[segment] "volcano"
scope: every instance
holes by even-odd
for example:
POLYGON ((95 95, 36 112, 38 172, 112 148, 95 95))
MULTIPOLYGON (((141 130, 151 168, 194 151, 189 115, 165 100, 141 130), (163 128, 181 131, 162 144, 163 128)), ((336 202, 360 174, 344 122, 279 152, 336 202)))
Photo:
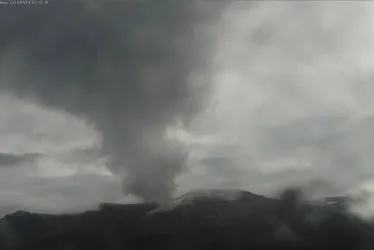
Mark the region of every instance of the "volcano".
POLYGON ((254 249, 258 250, 283 249, 317 250, 342 249, 371 249, 374 245, 373 239, 374 229, 372 224, 353 215, 336 204, 347 202, 346 197, 329 197, 322 202, 304 201, 296 191, 285 191, 279 198, 271 198, 239 190, 203 190, 188 193, 167 203, 162 204, 154 203, 122 204, 102 203, 98 209, 77 214, 66 214, 56 215, 33 213, 22 211, 7 215, 0 220, 1 249, 12 250, 49 250, 53 249, 102 250, 112 250, 127 249, 131 250, 162 249, 178 250, 182 249, 221 250, 232 249, 245 250, 254 249))

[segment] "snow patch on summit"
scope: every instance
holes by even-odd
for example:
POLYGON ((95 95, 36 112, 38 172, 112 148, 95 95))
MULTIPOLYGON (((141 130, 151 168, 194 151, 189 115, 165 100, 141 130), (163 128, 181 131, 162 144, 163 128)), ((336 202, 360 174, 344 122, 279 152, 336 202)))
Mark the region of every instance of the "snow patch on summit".
POLYGON ((180 196, 169 203, 163 204, 148 213, 151 214, 159 212, 163 212, 173 210, 179 207, 193 204, 197 202, 210 201, 233 201, 242 198, 245 192, 238 190, 195 190, 197 191, 192 191, 180 196))

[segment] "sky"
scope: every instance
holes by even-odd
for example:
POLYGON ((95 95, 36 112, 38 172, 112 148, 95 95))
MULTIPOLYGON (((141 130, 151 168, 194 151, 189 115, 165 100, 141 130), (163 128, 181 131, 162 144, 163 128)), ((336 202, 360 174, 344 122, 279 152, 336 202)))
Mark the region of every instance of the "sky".
MULTIPOLYGON (((188 121, 179 118, 182 109, 164 111, 156 105, 155 113, 171 119, 151 119, 148 126, 129 127, 121 122, 121 126, 112 126, 120 120, 109 118, 110 122, 103 122, 105 118, 117 116, 105 105, 96 113, 86 108, 86 102, 75 101, 85 97, 86 88, 76 88, 76 100, 70 95, 50 95, 36 94, 40 99, 31 98, 22 91, 25 86, 32 86, 38 94, 44 85, 30 84, 26 78, 13 77, 25 73, 11 68, 15 51, 1 51, 0 60, 8 71, 0 71, 1 86, 7 86, 0 94, 0 208, 6 211, 21 208, 38 211, 59 212, 93 207, 100 202, 133 202, 139 199, 123 192, 123 173, 108 163, 109 154, 105 155, 103 151, 122 156, 116 159, 125 160, 126 151, 144 153, 154 160, 154 149, 159 145, 171 145, 183 149, 187 154, 184 167, 171 170, 172 174, 166 176, 175 182, 174 194, 201 188, 228 188, 243 189, 264 194, 271 194, 286 186, 298 185, 315 195, 337 195, 354 190, 374 190, 374 167, 374 143, 372 139, 374 130, 374 87, 373 83, 374 61, 374 4, 367 2, 310 1, 301 3, 282 1, 226 4, 215 20, 205 27, 205 22, 193 22, 193 28, 199 30, 200 42, 194 45, 195 52, 187 51, 205 65, 202 72, 195 69, 194 76, 187 79, 192 86, 200 75, 209 87, 199 99, 201 104, 188 121), (120 144, 118 133, 137 134, 144 130, 157 133, 139 144, 140 148, 120 144), (9 88, 20 94, 10 94, 9 88), (199 53, 206 48, 210 53, 199 53)), ((148 180, 136 169, 150 169, 149 165, 143 164, 144 168, 123 168, 134 174, 136 180, 148 180)), ((154 176, 159 176, 162 171, 170 171, 161 166, 155 168, 154 176)), ((144 116, 135 116, 135 124, 140 124, 144 116)), ((178 64, 178 70, 191 65, 178 64)), ((82 79, 67 77, 67 81, 82 79)), ((151 97, 142 93, 144 99, 151 97)), ((85 70, 77 64, 78 70, 85 70)), ((130 109, 140 112, 144 109, 130 109)), ((183 49, 184 44, 175 48, 183 49)))

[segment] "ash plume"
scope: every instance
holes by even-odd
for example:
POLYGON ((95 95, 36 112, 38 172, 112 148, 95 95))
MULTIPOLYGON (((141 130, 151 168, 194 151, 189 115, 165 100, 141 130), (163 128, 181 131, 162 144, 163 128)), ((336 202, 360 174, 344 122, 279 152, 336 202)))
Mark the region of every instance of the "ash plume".
POLYGON ((54 3, 43 6, 8 6, 0 9, 0 88, 22 98, 30 98, 50 108, 61 109, 83 118, 94 125, 103 135, 102 154, 111 157, 107 164, 113 172, 123 174, 125 190, 146 200, 163 200, 168 199, 174 187, 173 178, 183 170, 186 154, 164 138, 164 129, 177 117, 187 121, 200 107, 199 103, 205 88, 203 85, 191 85, 189 79, 192 72, 203 67, 202 54, 197 48, 198 33, 196 23, 204 21, 204 15, 194 1, 117 1, 94 5, 82 2, 54 3))

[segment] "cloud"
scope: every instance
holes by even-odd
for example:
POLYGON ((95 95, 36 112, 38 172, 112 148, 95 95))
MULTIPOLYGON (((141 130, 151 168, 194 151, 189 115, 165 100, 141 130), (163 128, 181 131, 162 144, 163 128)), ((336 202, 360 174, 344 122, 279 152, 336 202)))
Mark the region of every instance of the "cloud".
POLYGON ((9 163, 19 163, 21 167, 0 166, 0 215, 22 209, 26 209, 34 211, 47 212, 81 211, 95 207, 101 201, 128 201, 130 197, 124 197, 121 191, 120 179, 113 177, 105 167, 104 160, 95 152, 100 144, 100 135, 82 120, 64 112, 53 110, 22 100, 1 94, 0 99, 0 147, 1 151, 0 160, 9 163), (84 151, 90 152, 89 157, 81 157, 84 151))
POLYGON ((16 154, 22 154, 34 152, 46 155, 53 155, 59 152, 74 150, 79 150, 83 148, 96 147, 100 144, 101 138, 97 131, 82 120, 68 113, 57 110, 48 109, 24 99, 15 98, 2 92, 0 95, 0 134, 1 138, 0 145, 0 152, 8 152, 16 154))
POLYGON ((0 153, 0 167, 10 167, 17 166, 29 163, 33 163, 36 159, 42 155, 35 153, 18 154, 6 153, 0 153))
MULTIPOLYGON (((251 4, 242 2, 229 5, 223 13, 218 28, 220 35, 214 56, 211 61, 212 86, 205 108, 195 119, 192 125, 188 128, 190 134, 218 137, 216 145, 208 144, 190 145, 191 151, 200 158, 195 160, 203 165, 203 169, 209 169, 204 173, 234 182, 238 181, 236 185, 259 193, 273 193, 281 187, 292 185, 306 185, 321 180, 328 184, 320 186, 319 195, 332 195, 346 192, 374 175, 373 166, 373 100, 371 96, 374 88, 373 81, 374 64, 372 59, 374 53, 373 18, 374 4, 367 2, 291 2, 277 1, 251 4), (217 161, 225 165, 224 169, 217 161), (223 154, 225 161, 221 160, 223 154)), ((219 181, 215 181, 215 186, 224 185, 219 181)), ((195 178, 192 172, 189 178, 195 178)))
POLYGON ((183 120, 188 120, 200 107, 201 96, 205 91, 203 84, 204 55, 211 51, 206 47, 198 45, 202 39, 196 23, 203 22, 204 16, 197 5, 189 1, 156 2, 130 2, 106 3, 95 9, 83 2, 74 4, 50 4, 36 10, 22 7, 15 8, 10 11, 0 11, 0 45, 2 49, 0 61, 1 69, 0 87, 18 97, 29 99, 54 109, 63 110, 84 119, 102 133, 102 155, 109 158, 107 164, 114 172, 123 175, 126 190, 146 199, 162 200, 169 197, 174 186, 173 180, 175 176, 182 172, 185 164, 186 154, 164 138, 164 130, 178 117, 183 120))
POLYGON ((1 189, 0 194, 0 215, 2 210, 9 212, 13 212, 20 209, 25 209, 29 211, 57 213, 66 212, 77 212, 89 209, 95 209, 102 202, 114 202, 123 203, 136 202, 139 200, 132 196, 124 197, 121 187, 121 179, 114 176, 108 176, 93 174, 79 174, 71 176, 59 176, 44 178, 32 176, 27 178, 16 177, 16 179, 11 182, 0 184, 1 189))
MULTIPOLYGON (((81 3, 73 7, 48 5, 45 9, 32 12, 22 8, 15 8, 13 13, 1 13, 0 18, 6 26, 1 27, 0 85, 5 94, 11 92, 29 106, 39 108, 6 126, 9 133, 4 135, 12 150, 1 144, 2 152, 25 153, 32 145, 48 157, 39 163, 38 172, 45 178, 55 178, 59 173, 69 179, 91 162, 98 175, 103 175, 101 160, 112 158, 107 163, 113 172, 121 174, 127 190, 149 199, 163 199, 168 196, 176 183, 179 192, 197 188, 241 188, 260 193, 272 193, 282 187, 295 184, 309 187, 321 195, 334 195, 351 189, 372 176, 373 150, 373 69, 374 37, 372 33, 373 4, 366 2, 299 2, 268 2, 228 4, 216 24, 204 22, 212 17, 198 7, 177 2, 173 4, 135 5, 108 4, 94 10, 81 3), (189 152, 180 151, 172 140, 184 143, 189 152), (19 134, 29 133, 34 131, 27 140, 17 139, 19 134), (208 82, 209 88, 200 88, 198 82, 208 82), (49 117, 43 124, 37 121, 42 117, 49 117), (181 121, 171 128, 176 119, 181 121)), ((13 112, 3 112, 5 117, 13 112)))

